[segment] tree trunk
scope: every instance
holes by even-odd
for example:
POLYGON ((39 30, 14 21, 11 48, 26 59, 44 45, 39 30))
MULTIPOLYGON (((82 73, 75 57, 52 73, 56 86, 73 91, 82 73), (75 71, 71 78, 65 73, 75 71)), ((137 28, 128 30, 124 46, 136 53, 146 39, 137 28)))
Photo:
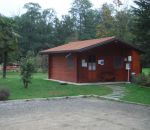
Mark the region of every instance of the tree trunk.
POLYGON ((3 61, 3 78, 6 78, 6 71, 7 61, 8 55, 7 51, 4 52, 3 61))
POLYGON ((28 83, 24 80, 23 79, 24 88, 27 89, 28 87, 28 83))

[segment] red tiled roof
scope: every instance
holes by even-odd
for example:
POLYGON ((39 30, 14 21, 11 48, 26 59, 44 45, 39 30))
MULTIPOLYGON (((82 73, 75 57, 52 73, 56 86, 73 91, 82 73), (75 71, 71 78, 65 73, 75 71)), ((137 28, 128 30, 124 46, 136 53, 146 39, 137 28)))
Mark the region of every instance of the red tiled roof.
POLYGON ((66 52, 75 51, 79 51, 86 48, 101 44, 107 42, 111 41, 115 39, 115 37, 105 37, 107 38, 96 39, 88 40, 80 41, 70 42, 67 44, 62 45, 57 47, 51 48, 40 52, 43 53, 53 53, 66 52))
POLYGON ((104 38, 96 39, 88 40, 80 41, 70 42, 67 44, 66 44, 56 47, 41 51, 40 53, 42 54, 57 53, 72 52, 81 52, 81 51, 90 49, 96 47, 100 45, 102 45, 106 43, 111 43, 113 41, 121 41, 119 42, 129 47, 130 48, 134 49, 142 53, 144 53, 143 51, 132 45, 122 41, 114 37, 106 37, 104 38))

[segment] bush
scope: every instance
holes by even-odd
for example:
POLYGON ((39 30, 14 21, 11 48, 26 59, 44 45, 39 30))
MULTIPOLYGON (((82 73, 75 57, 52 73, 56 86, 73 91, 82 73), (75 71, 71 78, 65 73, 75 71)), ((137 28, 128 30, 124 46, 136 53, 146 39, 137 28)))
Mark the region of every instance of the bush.
POLYGON ((0 89, 0 101, 8 100, 8 99, 10 95, 10 93, 8 89, 0 89))
POLYGON ((24 88, 28 88, 28 84, 31 83, 32 76, 35 71, 35 62, 33 57, 29 52, 26 57, 21 59, 21 63, 20 68, 21 76, 24 86, 24 88))
POLYGON ((136 77, 135 82, 137 84, 144 86, 150 87, 150 74, 146 75, 143 73, 141 74, 140 75, 136 77))

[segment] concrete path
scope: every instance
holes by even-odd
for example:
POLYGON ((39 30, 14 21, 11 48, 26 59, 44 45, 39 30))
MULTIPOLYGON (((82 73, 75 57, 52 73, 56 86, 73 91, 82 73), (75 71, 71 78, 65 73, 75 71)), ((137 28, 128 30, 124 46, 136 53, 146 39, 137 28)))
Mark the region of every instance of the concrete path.
POLYGON ((109 99, 119 100, 120 99, 124 96, 125 92, 125 88, 120 86, 121 85, 108 85, 105 87, 107 87, 111 88, 113 92, 110 94, 103 96, 102 97, 109 99))
POLYGON ((74 99, 70 99, 49 100, 24 101, 19 101, 5 102, 7 103, 0 102, 0 130, 150 130, 150 107, 142 106, 138 105, 128 104, 117 102, 92 98, 78 98, 74 99))

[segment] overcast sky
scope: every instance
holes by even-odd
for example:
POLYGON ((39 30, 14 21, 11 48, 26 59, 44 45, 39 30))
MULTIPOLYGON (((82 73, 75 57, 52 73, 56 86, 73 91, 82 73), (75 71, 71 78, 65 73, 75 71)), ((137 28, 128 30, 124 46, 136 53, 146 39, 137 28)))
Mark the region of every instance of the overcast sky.
MULTIPOLYGON (((67 14, 67 13, 71 6, 71 4, 73 0, 0 0, 0 13, 6 16, 12 16, 19 15, 24 12, 23 7, 24 4, 30 2, 39 3, 41 5, 42 9, 51 8, 53 8, 56 12, 59 17, 62 15, 67 14)), ((100 8, 102 4, 107 3, 105 2, 110 3, 111 3, 114 1, 112 0, 90 0, 94 7, 95 8, 100 8)), ((124 3, 129 5, 133 5, 133 0, 121 0, 123 4, 124 3)))

